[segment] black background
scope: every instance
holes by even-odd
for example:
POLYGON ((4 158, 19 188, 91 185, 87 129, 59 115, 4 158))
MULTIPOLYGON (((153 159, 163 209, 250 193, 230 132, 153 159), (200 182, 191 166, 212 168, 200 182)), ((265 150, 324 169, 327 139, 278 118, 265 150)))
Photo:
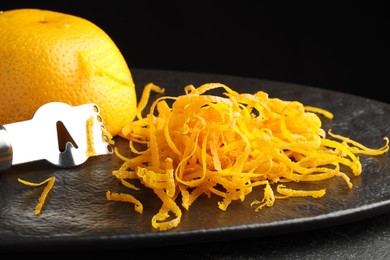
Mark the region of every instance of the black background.
POLYGON ((388 42, 385 35, 388 31, 385 5, 363 2, 359 3, 326 5, 322 3, 307 2, 307 4, 284 3, 276 1, 271 4, 260 1, 151 1, 58 1, 2 0, 0 4, 0 10, 19 8, 41 8, 73 14, 88 19, 103 29, 114 40, 131 68, 174 70, 235 75, 288 82, 336 90, 383 101, 389 103, 390 99, 385 92, 389 82, 385 74, 385 64, 387 65, 388 42))

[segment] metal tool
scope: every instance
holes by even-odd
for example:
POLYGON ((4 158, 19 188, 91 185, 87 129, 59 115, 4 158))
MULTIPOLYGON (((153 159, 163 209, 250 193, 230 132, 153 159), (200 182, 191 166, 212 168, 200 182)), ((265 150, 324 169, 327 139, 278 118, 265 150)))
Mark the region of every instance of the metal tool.
POLYGON ((2 125, 0 125, 0 171, 4 171, 14 165, 40 160, 46 160, 53 164, 63 168, 69 168, 82 164, 91 156, 104 155, 113 153, 113 149, 106 134, 102 118, 99 113, 99 107, 93 103, 76 106, 71 106, 65 103, 59 102, 51 102, 42 106, 36 111, 31 120, 24 121, 2 125))

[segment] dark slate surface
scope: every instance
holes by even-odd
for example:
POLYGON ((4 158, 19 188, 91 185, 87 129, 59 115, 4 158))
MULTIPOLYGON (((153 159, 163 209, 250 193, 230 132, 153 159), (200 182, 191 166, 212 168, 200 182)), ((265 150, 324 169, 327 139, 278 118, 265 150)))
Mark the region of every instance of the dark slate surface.
MULTIPOLYGON (((160 201, 149 190, 141 190, 136 196, 144 199, 144 215, 138 215, 129 204, 110 202, 105 199, 105 192, 109 190, 118 191, 121 187, 111 175, 111 171, 118 168, 121 163, 114 155, 90 159, 82 166, 67 170, 55 168, 43 162, 17 166, 0 175, 0 249, 15 256, 29 252, 39 253, 43 257, 53 257, 53 251, 60 257, 89 256, 96 251, 108 256, 117 253, 128 254, 135 258, 156 259, 172 257, 184 259, 379 259, 390 257, 390 174, 388 154, 378 157, 362 157, 363 173, 358 177, 351 177, 354 187, 351 191, 344 182, 336 178, 325 182, 319 186, 328 188, 328 195, 320 199, 299 198, 277 202, 274 206, 255 213, 249 205, 253 194, 243 203, 234 203, 223 213, 217 207, 217 198, 200 200, 192 206, 188 212, 184 212, 182 222, 177 229, 166 232, 157 232, 150 226, 150 218, 160 207, 160 201), (18 177, 37 182, 54 175, 58 178, 40 217, 33 216, 33 208, 40 191, 16 182, 18 177)), ((370 147, 383 146, 383 136, 389 136, 390 123, 387 119, 390 109, 388 104, 344 93, 288 83, 220 75, 136 69, 132 69, 139 95, 145 83, 152 82, 165 88, 170 95, 182 94, 184 86, 188 84, 198 85, 210 82, 217 82, 225 84, 239 92, 253 92, 263 90, 273 97, 289 100, 296 100, 305 104, 324 108, 334 112, 335 118, 331 121, 323 119, 325 129, 332 128, 333 132, 348 136, 370 147)), ((119 141, 123 149, 128 143, 119 141)), ((304 184, 313 187, 318 184, 304 184)))

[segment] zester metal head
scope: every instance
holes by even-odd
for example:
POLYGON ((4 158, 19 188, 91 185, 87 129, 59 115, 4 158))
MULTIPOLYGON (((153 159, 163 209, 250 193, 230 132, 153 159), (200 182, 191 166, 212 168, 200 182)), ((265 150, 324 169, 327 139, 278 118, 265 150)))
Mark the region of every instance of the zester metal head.
POLYGON ((9 143, 12 154, 12 165, 44 159, 57 166, 67 168, 76 166, 82 164, 91 156, 104 155, 113 153, 113 149, 109 142, 109 138, 106 133, 102 118, 99 113, 99 107, 93 103, 76 106, 71 106, 65 103, 57 102, 51 102, 40 107, 35 113, 32 119, 25 121, 3 125, 6 133, 3 132, 1 136, 8 136, 8 140, 4 140, 0 143, 9 143))

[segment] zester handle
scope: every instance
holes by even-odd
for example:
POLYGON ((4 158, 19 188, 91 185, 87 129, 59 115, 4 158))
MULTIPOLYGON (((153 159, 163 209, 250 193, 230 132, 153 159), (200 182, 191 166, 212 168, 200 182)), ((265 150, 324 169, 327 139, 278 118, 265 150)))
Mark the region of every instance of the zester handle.
POLYGON ((12 166, 13 152, 11 144, 9 135, 7 131, 2 124, 1 126, 0 124, 0 172, 8 169, 12 166))

